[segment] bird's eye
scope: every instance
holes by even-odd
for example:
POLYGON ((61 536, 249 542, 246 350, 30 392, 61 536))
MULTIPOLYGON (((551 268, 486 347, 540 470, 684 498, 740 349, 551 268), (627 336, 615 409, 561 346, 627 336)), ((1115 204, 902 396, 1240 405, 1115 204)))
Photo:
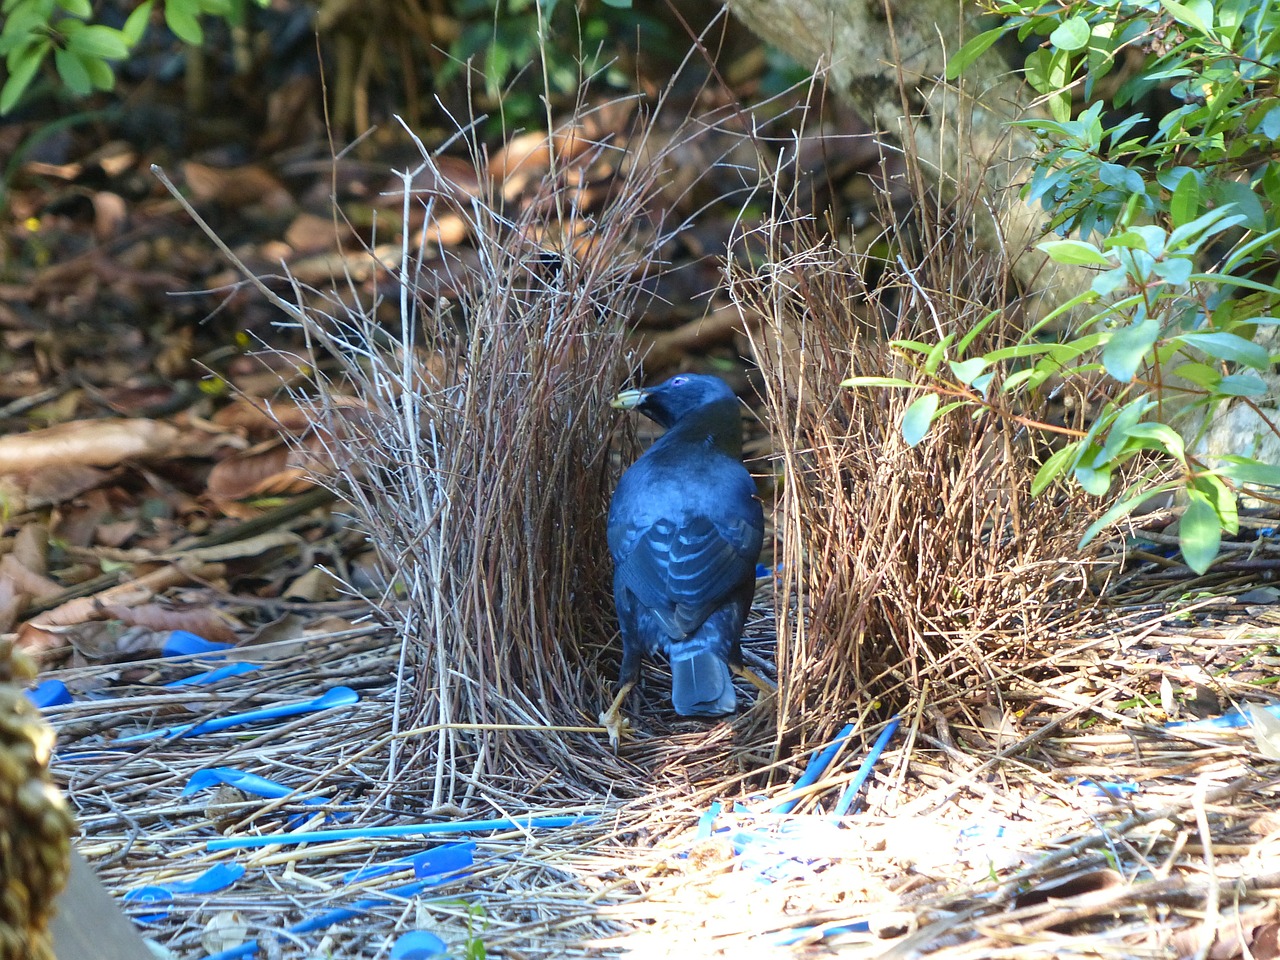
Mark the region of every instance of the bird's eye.
POLYGON ((676 376, 670 381, 672 386, 677 386, 682 385, 688 382, 688 378, 684 376, 676 376))

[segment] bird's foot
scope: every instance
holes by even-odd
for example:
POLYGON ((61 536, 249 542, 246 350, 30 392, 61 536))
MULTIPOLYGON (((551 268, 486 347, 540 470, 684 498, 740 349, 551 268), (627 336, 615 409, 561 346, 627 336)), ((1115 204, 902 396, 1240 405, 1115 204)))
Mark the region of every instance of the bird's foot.
POLYGON ((607 729, 612 749, 617 753, 619 748, 621 735, 631 731, 631 722, 622 715, 616 704, 609 709, 601 713, 598 718, 599 723, 607 729))

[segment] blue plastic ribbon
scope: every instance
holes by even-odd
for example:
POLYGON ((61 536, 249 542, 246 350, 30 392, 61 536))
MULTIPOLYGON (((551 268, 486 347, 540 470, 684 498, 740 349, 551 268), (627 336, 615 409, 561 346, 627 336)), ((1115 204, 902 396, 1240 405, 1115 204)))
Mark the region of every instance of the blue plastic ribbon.
POLYGON ((321 711, 337 707, 353 705, 359 701, 359 694, 349 687, 339 686, 312 700, 291 703, 226 716, 195 723, 173 726, 116 739, 111 746, 146 741, 161 738, 174 739, 219 731, 246 724, 321 711))

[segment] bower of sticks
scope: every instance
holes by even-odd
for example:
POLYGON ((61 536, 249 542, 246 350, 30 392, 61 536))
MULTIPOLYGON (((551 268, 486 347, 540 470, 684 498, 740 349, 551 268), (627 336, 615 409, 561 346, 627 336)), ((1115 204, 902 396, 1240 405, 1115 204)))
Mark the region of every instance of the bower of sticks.
MULTIPOLYGON (((1234 704, 1265 698, 1277 675, 1275 608, 1257 600, 1275 564, 1260 516, 1200 579, 1160 552, 1178 508, 1142 517, 1081 551, 1080 536, 1105 506, 1067 491, 1027 492, 1047 447, 1030 424, 1089 413, 1059 396, 943 418, 916 448, 899 436, 906 392, 840 386, 850 375, 904 375, 886 342, 967 330, 1010 295, 1009 264, 973 248, 966 204, 885 204, 880 245, 853 242, 804 212, 794 181, 760 168, 775 214, 727 239, 723 287, 741 330, 741 364, 728 374, 750 406, 748 461, 766 501, 766 549, 745 642, 747 663, 778 686, 769 698, 744 685, 739 715, 722 722, 683 721, 671 713, 664 665, 650 664, 625 709, 633 728, 615 754, 595 718, 609 700, 619 655, 603 526, 612 486, 650 434, 607 405, 614 392, 655 371, 631 328, 685 223, 669 222, 652 203, 697 128, 662 132, 639 122, 626 144, 590 141, 569 123, 550 140, 554 160, 533 201, 511 210, 501 196, 454 182, 428 149, 402 179, 405 218, 426 225, 395 248, 366 251, 386 278, 376 304, 351 285, 261 287, 305 349, 292 358, 316 375, 290 390, 314 415, 299 451, 316 484, 334 498, 330 522, 377 547, 377 577, 352 584, 341 625, 215 654, 198 651, 131 665, 146 678, 114 699, 49 707, 60 740, 52 771, 72 800, 84 853, 164 956, 332 957, 387 957, 409 932, 433 933, 452 957, 681 956, 1276 957, 1280 876, 1277 745, 1229 719, 1234 704), (425 237, 446 219, 463 220, 477 255, 425 271, 425 237), (609 190, 583 201, 608 168, 609 190)), ((1017 336, 1018 312, 983 329, 990 348, 1017 336)), ((84 685, 98 668, 77 666, 44 677, 84 685)), ((902 181, 917 200, 929 192, 909 162, 902 181)))

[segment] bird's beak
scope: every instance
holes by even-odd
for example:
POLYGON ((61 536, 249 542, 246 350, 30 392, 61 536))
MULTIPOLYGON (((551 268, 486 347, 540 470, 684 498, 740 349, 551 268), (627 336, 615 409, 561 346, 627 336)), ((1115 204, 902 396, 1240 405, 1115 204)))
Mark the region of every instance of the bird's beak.
POLYGON ((649 391, 641 389, 624 390, 609 402, 612 408, 625 410, 634 409, 641 405, 649 395, 649 391))

